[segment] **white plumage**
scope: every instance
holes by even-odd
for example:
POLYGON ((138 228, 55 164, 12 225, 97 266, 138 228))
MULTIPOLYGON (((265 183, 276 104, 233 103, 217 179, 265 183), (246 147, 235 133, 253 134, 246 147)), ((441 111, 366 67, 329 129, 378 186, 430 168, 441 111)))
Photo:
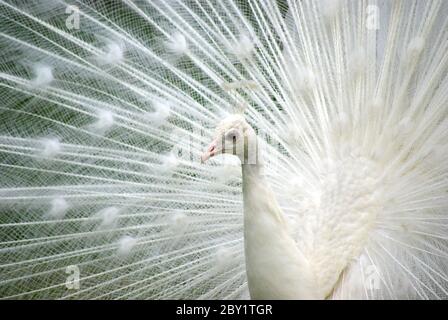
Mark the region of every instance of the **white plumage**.
POLYGON ((236 0, 192 1, 30 1, 0 0, 0 298, 166 299, 181 298, 394 299, 398 298, 443 299, 448 297, 448 148, 445 137, 448 133, 448 2, 440 0, 242 1, 236 0), (67 266, 76 266, 80 272, 80 289, 66 287, 67 266))

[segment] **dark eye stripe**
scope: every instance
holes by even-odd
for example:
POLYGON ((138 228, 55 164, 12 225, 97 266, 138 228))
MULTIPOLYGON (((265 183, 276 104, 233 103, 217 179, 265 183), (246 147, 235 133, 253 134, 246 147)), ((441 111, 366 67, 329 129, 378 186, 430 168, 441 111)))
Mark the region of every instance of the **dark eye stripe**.
POLYGON ((237 133, 234 131, 228 131, 230 132, 226 133, 225 138, 229 140, 235 140, 237 136, 237 133))

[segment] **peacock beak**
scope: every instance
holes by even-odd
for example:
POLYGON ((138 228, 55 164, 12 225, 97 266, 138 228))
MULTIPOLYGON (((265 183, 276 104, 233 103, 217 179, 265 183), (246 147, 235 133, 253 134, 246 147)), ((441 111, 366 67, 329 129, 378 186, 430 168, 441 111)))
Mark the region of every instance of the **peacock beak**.
POLYGON ((201 155, 201 163, 203 163, 209 159, 217 154, 217 142, 215 141, 213 141, 207 148, 205 152, 201 155))

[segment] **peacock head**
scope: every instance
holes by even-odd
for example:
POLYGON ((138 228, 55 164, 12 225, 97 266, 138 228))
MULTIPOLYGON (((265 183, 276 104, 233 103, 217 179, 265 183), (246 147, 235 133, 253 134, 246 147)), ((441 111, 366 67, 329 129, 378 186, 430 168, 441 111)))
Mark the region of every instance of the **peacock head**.
POLYGON ((202 164, 210 158, 220 154, 228 154, 238 156, 242 163, 255 163, 257 158, 257 141, 255 132, 251 126, 246 121, 243 115, 237 114, 229 116, 220 122, 216 128, 214 138, 201 157, 202 164))

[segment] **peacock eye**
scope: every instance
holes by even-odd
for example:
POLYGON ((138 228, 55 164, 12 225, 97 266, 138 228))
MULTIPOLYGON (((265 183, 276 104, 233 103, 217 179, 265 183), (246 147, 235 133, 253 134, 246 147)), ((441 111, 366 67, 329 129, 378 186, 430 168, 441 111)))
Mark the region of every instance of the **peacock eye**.
POLYGON ((237 130, 235 129, 230 129, 230 130, 226 132, 225 137, 226 140, 231 141, 236 141, 238 138, 239 134, 237 130))

